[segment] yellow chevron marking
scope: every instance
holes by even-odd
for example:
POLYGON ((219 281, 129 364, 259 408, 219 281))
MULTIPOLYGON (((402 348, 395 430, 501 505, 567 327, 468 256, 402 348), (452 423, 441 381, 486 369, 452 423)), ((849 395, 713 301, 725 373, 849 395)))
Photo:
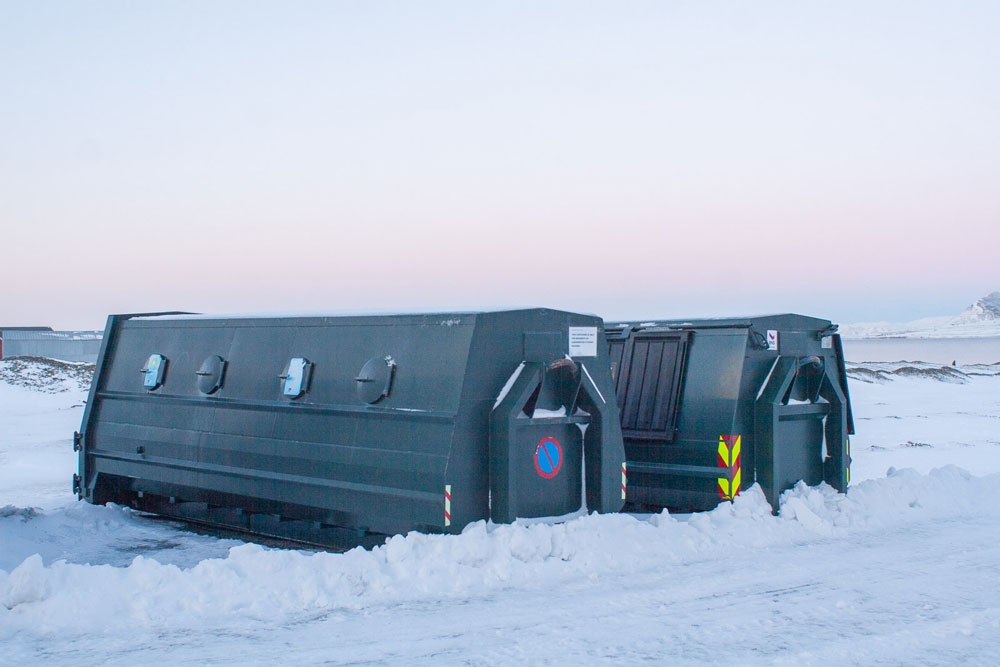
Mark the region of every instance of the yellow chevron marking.
POLYGON ((845 485, 849 485, 850 481, 850 467, 851 463, 850 452, 850 442, 848 437, 845 441, 846 456, 845 473, 845 485))
POLYGON ((729 468, 727 477, 717 479, 722 498, 731 500, 739 494, 742 482, 740 457, 742 440, 740 435, 727 437, 720 436, 718 448, 718 453, 720 461, 719 466, 723 468, 729 468))
POLYGON ((729 448, 727 444, 721 436, 718 448, 718 453, 727 466, 731 465, 729 448))

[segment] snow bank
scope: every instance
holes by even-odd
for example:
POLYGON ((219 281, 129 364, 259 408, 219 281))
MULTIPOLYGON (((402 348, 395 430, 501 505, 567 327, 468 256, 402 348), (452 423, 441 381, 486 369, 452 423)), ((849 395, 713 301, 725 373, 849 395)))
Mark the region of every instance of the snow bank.
MULTIPOLYGON (((812 488, 800 485, 782 495, 780 513, 774 517, 758 487, 710 512, 677 518, 665 513, 642 518, 625 515, 589 515, 563 524, 497 525, 477 522, 457 536, 412 534, 390 538, 384 546, 370 551, 356 549, 342 554, 301 552, 244 545, 229 549, 228 557, 206 559, 187 569, 138 556, 126 567, 72 564, 62 560, 46 565, 38 554, 29 557, 9 573, 0 569, 0 639, 19 628, 44 635, 66 631, 105 632, 128 626, 181 628, 243 621, 288 622, 339 609, 359 609, 374 605, 486 595, 497 589, 549 586, 585 579, 713 559, 731 559, 733 552, 823 540, 848 540, 851 535, 912 521, 1000 512, 994 504, 984 503, 1000 481, 1000 475, 974 477, 957 467, 945 467, 923 476, 911 470, 891 471, 887 477, 860 483, 845 497, 826 485, 812 488)), ((14 511, 6 520, 21 520, 14 511)))
POLYGON ((957 384, 964 384, 974 377, 1000 377, 1000 362, 992 364, 969 364, 958 366, 944 365, 918 361, 899 361, 897 362, 858 362, 847 365, 846 374, 850 380, 869 383, 883 383, 902 378, 928 379, 957 384))
POLYGON ((0 381, 11 385, 45 393, 60 393, 70 391, 88 391, 95 367, 93 363, 63 361, 41 357, 24 356, 26 357, 11 357, 0 361, 0 381))
POLYGON ((183 567, 191 567, 208 558, 224 557, 231 547, 241 545, 243 541, 200 534, 177 522, 148 519, 130 508, 115 505, 97 506, 73 500, 63 505, 44 509, 11 505, 0 507, 0 571, 14 569, 31 555, 38 554, 48 563, 64 560, 75 563, 107 564, 121 567, 128 566, 136 556, 153 554, 162 563, 170 563, 183 567))

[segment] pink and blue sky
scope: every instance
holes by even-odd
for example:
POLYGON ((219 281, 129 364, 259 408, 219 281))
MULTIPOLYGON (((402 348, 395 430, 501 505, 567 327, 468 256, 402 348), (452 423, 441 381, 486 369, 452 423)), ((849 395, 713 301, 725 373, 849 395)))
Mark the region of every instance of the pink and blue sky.
POLYGON ((535 305, 598 313, 612 319, 796 311, 841 321, 898 320, 956 312, 982 294, 1000 289, 1000 7, 996 2, 429 2, 0 2, 0 323, 100 329, 108 313, 176 309, 205 312, 358 309, 472 309, 535 305))

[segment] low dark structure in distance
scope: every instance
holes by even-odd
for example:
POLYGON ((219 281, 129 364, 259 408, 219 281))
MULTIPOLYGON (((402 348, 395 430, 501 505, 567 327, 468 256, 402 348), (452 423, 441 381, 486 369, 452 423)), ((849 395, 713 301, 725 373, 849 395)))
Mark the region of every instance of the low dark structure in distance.
MULTIPOLYGON (((40 332, 51 332, 53 328, 46 326, 0 326, 0 360, 4 359, 4 342, 5 338, 15 338, 24 334, 36 334, 40 332)), ((10 352, 9 351, 6 356, 20 356, 10 352)))
POLYGON ((0 327, 0 359, 15 357, 42 357, 72 362, 95 363, 101 346, 101 331, 53 331, 51 327, 43 327, 0 327))
POLYGON ((75 437, 80 469, 73 482, 80 497, 94 503, 114 502, 180 519, 323 545, 375 544, 391 534, 409 531, 459 532, 470 522, 568 514, 581 508, 614 513, 624 505, 624 452, 601 318, 544 309, 501 312, 329 317, 211 317, 176 314, 110 316, 80 432, 75 437))

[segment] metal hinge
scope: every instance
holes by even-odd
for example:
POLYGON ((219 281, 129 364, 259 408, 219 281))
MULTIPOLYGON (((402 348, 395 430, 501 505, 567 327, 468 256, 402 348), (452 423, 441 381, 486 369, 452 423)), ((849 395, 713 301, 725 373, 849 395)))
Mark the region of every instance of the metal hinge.
POLYGON ((72 492, 77 495, 81 494, 80 493, 81 487, 81 482, 79 474, 73 473, 73 485, 72 492))
POLYGON ((73 437, 73 451, 76 452, 82 450, 82 435, 78 432, 74 432, 73 437))

